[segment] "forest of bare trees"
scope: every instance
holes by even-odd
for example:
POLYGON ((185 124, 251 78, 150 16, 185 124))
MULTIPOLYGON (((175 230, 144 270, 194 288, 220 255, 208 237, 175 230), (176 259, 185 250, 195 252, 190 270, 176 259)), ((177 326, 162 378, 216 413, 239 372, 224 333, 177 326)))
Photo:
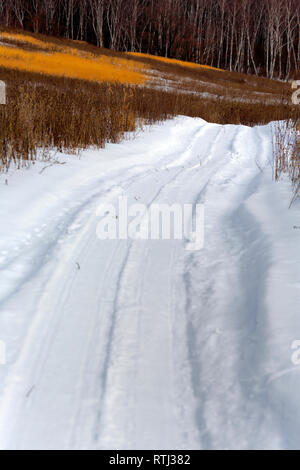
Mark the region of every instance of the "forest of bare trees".
POLYGON ((2 26, 23 28, 30 31, 61 36, 72 39, 83 40, 116 50, 143 52, 191 61, 223 68, 230 70, 286 79, 299 74, 300 64, 300 0, 294 0, 0 0, 0 21, 2 26))

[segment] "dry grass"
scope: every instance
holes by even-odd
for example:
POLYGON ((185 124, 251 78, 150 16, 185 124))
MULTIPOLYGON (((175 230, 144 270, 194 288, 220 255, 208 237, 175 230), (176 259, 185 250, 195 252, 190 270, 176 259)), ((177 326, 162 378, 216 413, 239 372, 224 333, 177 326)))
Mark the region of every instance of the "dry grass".
MULTIPOLYGON (((115 81, 123 83, 140 84, 147 82, 149 86, 160 87, 163 80, 171 90, 189 92, 194 94, 209 93, 213 94, 217 97, 242 101, 282 101, 283 97, 288 98, 291 93, 290 85, 281 82, 234 72, 230 72, 203 65, 139 53, 122 53, 101 48, 88 44, 83 41, 73 41, 15 30, 1 30, 0 37, 1 41, 19 51, 25 51, 37 54, 33 56, 19 57, 17 59, 20 70, 28 70, 29 60, 34 59, 35 72, 45 73, 60 76, 61 75, 88 80, 105 81, 115 81), (55 60, 47 59, 47 70, 43 69, 43 63, 50 54, 57 54, 55 60), (80 76, 76 76, 77 67, 80 71, 80 76), (64 63, 63 72, 60 66, 64 63), (87 73, 87 69, 91 74, 87 73)), ((8 67, 10 62, 6 61, 3 66, 8 67)), ((7 50, 3 50, 3 59, 7 53, 7 50)), ((14 68, 15 64, 11 64, 14 68)))
POLYGON ((142 65, 124 58, 111 57, 105 56, 96 56, 91 53, 78 50, 65 45, 59 46, 47 41, 42 41, 26 34, 15 34, 4 32, 1 35, 1 39, 6 41, 8 45, 0 45, 0 66, 14 70, 26 71, 36 73, 40 73, 52 76, 63 76, 85 80, 101 82, 116 82, 130 84, 141 84, 146 81, 146 77, 143 73, 142 69, 142 65), (14 47, 15 43, 32 47, 38 50, 27 50, 21 47, 14 47))
POLYGON ((38 151, 46 155, 51 148, 73 152, 92 146, 102 147, 108 142, 118 142, 127 131, 134 131, 137 126, 155 122, 181 114, 193 117, 200 117, 208 121, 223 124, 244 124, 249 125, 264 124, 274 120, 284 120, 290 116, 291 107, 284 103, 283 96, 287 97, 287 86, 281 83, 212 69, 171 60, 134 56, 100 49, 85 43, 9 31, 3 31, 0 38, 6 42, 0 46, 0 77, 7 82, 7 106, 0 106, 0 165, 2 170, 8 168, 11 163, 22 165, 36 158, 38 151), (160 89, 155 82, 151 84, 146 81, 152 71, 168 80, 167 91, 160 89), (209 98, 202 95, 208 91, 212 94, 209 98))
POLYGON ((188 62, 180 60, 167 58, 165 57, 156 56, 148 54, 132 52, 128 52, 128 56, 137 58, 136 57, 148 60, 150 59, 156 61, 162 62, 169 65, 176 65, 181 67, 185 67, 189 69, 196 70, 202 70, 204 69, 209 70, 213 70, 221 72, 224 70, 213 67, 206 65, 197 64, 192 62, 188 62))
POLYGON ((231 72, 201 65, 143 54, 128 54, 131 58, 143 64, 148 73, 152 72, 152 86, 159 86, 163 84, 162 79, 169 88, 178 91, 182 91, 188 93, 198 94, 209 93, 221 99, 240 101, 273 102, 280 103, 284 101, 289 102, 291 97, 291 89, 290 84, 261 77, 253 76, 235 72, 231 72))
POLYGON ((274 177, 277 182, 280 179, 282 175, 287 175, 292 183, 293 193, 291 204, 300 196, 300 131, 299 126, 300 110, 296 108, 291 118, 285 121, 279 122, 275 125, 273 144, 273 156, 274 154, 273 165, 274 177))

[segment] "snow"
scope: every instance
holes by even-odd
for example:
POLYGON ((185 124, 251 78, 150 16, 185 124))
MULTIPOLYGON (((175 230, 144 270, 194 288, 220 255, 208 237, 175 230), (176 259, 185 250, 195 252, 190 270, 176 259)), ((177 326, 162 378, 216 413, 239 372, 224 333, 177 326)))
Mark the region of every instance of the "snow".
POLYGON ((285 179, 276 184, 272 179, 272 127, 219 126, 197 119, 179 117, 147 128, 135 136, 130 135, 120 144, 83 152, 81 157, 59 154, 55 158, 64 165, 39 162, 30 167, 0 175, 0 272, 0 340, 6 344, 6 365, 0 365, 0 449, 300 449, 300 407, 299 402, 300 366, 292 363, 292 343, 300 339, 300 298, 299 201, 288 209, 291 198, 290 184, 285 179), (120 194, 127 195, 129 202, 178 204, 201 203, 205 205, 205 245, 202 251, 187 252, 184 240, 157 241, 99 240, 96 235, 99 203, 116 203, 120 194))

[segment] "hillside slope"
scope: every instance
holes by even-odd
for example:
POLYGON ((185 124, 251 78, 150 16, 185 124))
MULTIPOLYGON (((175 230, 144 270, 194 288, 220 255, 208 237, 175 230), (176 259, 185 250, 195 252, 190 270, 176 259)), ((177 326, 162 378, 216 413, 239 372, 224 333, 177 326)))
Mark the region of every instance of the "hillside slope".
POLYGON ((265 124, 275 120, 283 120, 291 117, 292 109, 290 99, 291 89, 289 84, 235 73, 231 73, 205 66, 141 54, 118 53, 95 47, 83 42, 71 41, 16 31, 2 30, 0 34, 0 78, 7 83, 7 106, 0 106, 0 171, 6 170, 12 163, 21 166, 35 160, 43 148, 43 156, 46 160, 52 149, 79 152, 92 146, 103 147, 106 143, 119 141, 126 132, 140 129, 146 125, 179 115, 202 118, 207 121, 222 124, 243 124, 248 125, 265 124))
POLYGON ((107 81, 137 85, 141 84, 189 93, 205 94, 212 97, 231 99, 281 103, 283 98, 291 93, 289 85, 273 80, 237 73, 177 60, 137 53, 121 53, 95 47, 84 42, 67 40, 19 31, 1 30, 0 35, 0 66, 11 69, 55 76, 62 76, 100 82, 107 81))

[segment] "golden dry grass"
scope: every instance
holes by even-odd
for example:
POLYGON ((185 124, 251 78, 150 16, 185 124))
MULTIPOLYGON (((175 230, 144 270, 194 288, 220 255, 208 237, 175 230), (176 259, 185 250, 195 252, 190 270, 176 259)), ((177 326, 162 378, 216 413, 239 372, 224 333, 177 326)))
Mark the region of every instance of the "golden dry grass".
POLYGON ((166 64, 176 65, 179 66, 189 68, 195 70, 200 70, 202 69, 218 71, 223 72, 223 71, 224 70, 213 67, 207 65, 203 65, 185 61, 174 59, 157 56, 152 55, 148 54, 132 52, 128 52, 130 53, 126 53, 130 56, 137 57, 146 59, 150 59, 162 62, 166 64))
MULTIPOLYGON (((48 42, 40 40, 30 35, 23 33, 12 33, 4 31, 0 33, 0 37, 2 41, 16 43, 22 45, 28 45, 45 50, 54 50, 55 46, 52 44, 48 42)), ((65 52, 67 52, 66 49, 65 52)))
POLYGON ((52 76, 60 76, 98 82, 114 82, 137 85, 142 84, 146 81, 146 77, 143 71, 143 65, 130 60, 116 57, 103 56, 96 56, 91 53, 79 50, 66 46, 60 46, 37 39, 25 34, 15 34, 4 32, 1 35, 1 39, 9 42, 9 45, 0 45, 0 66, 11 69, 36 73, 40 73, 52 76), (14 43, 36 47, 39 50, 27 50, 20 47, 14 47, 14 43))
MULTIPOLYGON (((216 68, 183 61, 139 53, 115 54, 101 54, 100 50, 90 52, 87 44, 80 41, 73 41, 71 46, 68 41, 53 41, 53 37, 48 40, 39 35, 35 36, 21 32, 1 31, 1 41, 8 45, 0 45, 0 63, 3 67, 36 73, 41 73, 54 76, 64 76, 72 78, 101 82, 114 82, 139 85, 144 83, 151 78, 149 72, 153 67, 153 62, 182 68, 193 71, 207 70, 214 71, 223 71, 216 68), (73 45, 82 46, 77 48, 73 45)), ((174 69, 170 69, 170 80, 174 80, 174 69)))

